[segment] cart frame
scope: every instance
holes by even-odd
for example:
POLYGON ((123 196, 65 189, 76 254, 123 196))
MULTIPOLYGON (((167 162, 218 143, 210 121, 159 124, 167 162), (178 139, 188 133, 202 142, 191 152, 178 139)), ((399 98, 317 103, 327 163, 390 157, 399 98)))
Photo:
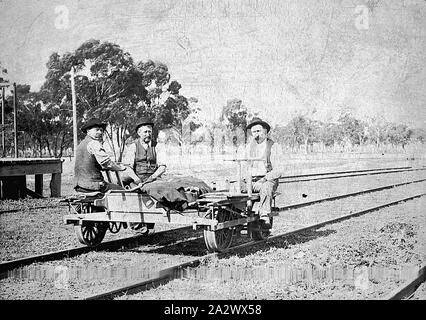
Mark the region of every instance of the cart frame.
MULTIPOLYGON (((231 245, 233 236, 243 229, 247 229, 247 233, 253 240, 261 240, 269 236, 270 230, 263 227, 258 215, 253 210, 253 205, 259 201, 259 194, 252 192, 252 177, 250 171, 246 178, 247 184, 247 193, 241 193, 241 161, 257 161, 257 159, 233 159, 238 163, 237 180, 237 192, 232 192, 228 190, 211 192, 202 195, 193 202, 182 212, 168 208, 152 197, 147 194, 135 192, 135 190, 111 190, 104 194, 100 193, 84 195, 68 199, 68 203, 72 213, 64 217, 64 223, 74 225, 78 240, 82 243, 91 246, 96 246, 102 241, 107 230, 116 234, 122 227, 126 228, 132 224, 143 224, 145 232, 138 232, 145 235, 153 233, 155 223, 168 223, 180 225, 192 225, 194 230, 201 227, 204 231, 204 238, 206 246, 209 251, 223 251, 231 245)), ((275 199, 276 193, 273 198, 273 211, 270 220, 272 225, 273 216, 278 215, 278 211, 275 205, 275 199)), ((109 180, 112 176, 107 172, 109 180)))

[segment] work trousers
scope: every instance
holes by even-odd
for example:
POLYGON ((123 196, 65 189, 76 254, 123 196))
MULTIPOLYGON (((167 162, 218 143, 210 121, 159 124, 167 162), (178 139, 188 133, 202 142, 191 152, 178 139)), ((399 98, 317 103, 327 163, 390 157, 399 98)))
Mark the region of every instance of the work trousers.
POLYGON ((260 216, 271 216, 272 211, 273 199, 273 195, 276 190, 277 190, 278 184, 278 179, 273 179, 275 180, 270 180, 263 183, 262 184, 259 193, 260 198, 259 203, 258 212, 260 216))

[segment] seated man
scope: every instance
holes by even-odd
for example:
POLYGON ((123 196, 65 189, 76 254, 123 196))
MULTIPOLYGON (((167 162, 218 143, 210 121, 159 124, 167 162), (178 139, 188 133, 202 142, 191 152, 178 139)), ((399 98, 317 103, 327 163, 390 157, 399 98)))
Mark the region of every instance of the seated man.
POLYGON ((281 175, 277 172, 272 170, 271 156, 271 152, 274 141, 269 138, 268 134, 270 130, 270 125, 255 116, 246 128, 251 131, 253 138, 246 146, 246 158, 259 159, 265 160, 263 162, 257 161, 253 162, 251 170, 253 176, 261 176, 258 180, 254 179, 253 191, 258 192, 260 197, 258 213, 266 228, 272 228, 269 219, 272 212, 272 208, 273 194, 276 190, 278 186, 278 179, 281 175))
POLYGON ((153 133, 154 125, 153 121, 147 118, 143 118, 136 127, 136 131, 139 137, 128 149, 126 155, 126 163, 134 169, 134 174, 128 171, 124 172, 122 179, 125 183, 130 183, 132 187, 137 184, 141 184, 141 191, 147 193, 168 207, 179 210, 185 209, 188 204, 192 199, 190 200, 185 192, 188 189, 198 189, 200 193, 209 192, 213 190, 201 180, 191 177, 174 177, 170 175, 164 175, 167 166, 159 161, 153 139, 153 133))
POLYGON ((125 176, 126 180, 132 180, 136 184, 152 182, 161 176, 166 171, 166 164, 158 164, 158 160, 154 142, 153 139, 153 131, 154 123, 148 118, 142 118, 140 122, 137 125, 135 130, 139 137, 129 148, 127 153, 128 155, 126 161, 133 169, 137 176, 132 175, 130 174, 125 176))
POLYGON ((81 129, 87 135, 79 144, 75 153, 75 167, 74 171, 75 175, 75 185, 74 189, 78 192, 83 192, 87 193, 99 191, 104 193, 109 190, 116 190, 123 189, 121 186, 105 181, 101 171, 103 170, 122 171, 126 169, 125 167, 117 164, 113 161, 111 159, 103 147, 103 136, 106 125, 96 118, 92 118, 85 123, 81 129))

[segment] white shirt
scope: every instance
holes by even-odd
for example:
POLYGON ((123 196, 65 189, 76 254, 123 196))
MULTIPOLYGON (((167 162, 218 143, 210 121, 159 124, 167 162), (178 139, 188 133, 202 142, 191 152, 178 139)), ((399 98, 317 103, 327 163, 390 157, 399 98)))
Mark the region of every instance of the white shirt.
POLYGON ((262 176, 266 175, 267 171, 266 172, 267 162, 266 157, 267 139, 265 139, 262 143, 258 144, 254 139, 246 146, 246 157, 249 158, 263 159, 265 161, 253 161, 252 163, 252 167, 251 171, 253 176, 262 176))
POLYGON ((90 154, 94 155, 97 161, 101 166, 104 169, 109 169, 111 166, 112 161, 110 157, 106 152, 101 141, 95 140, 93 139, 87 143, 87 150, 90 154))
POLYGON ((93 139, 87 143, 87 148, 86 148, 89 153, 95 156, 97 162, 101 165, 102 169, 106 170, 117 171, 121 171, 125 168, 120 165, 116 164, 111 158, 105 150, 103 146, 103 141, 95 140, 97 139, 93 139))

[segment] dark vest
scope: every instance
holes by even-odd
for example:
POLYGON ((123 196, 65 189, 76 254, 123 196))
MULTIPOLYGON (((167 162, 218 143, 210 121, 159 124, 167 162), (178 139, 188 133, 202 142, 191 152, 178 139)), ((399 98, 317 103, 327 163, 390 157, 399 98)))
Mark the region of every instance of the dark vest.
POLYGON ((146 150, 142 145, 139 139, 135 142, 136 150, 134 168, 135 173, 140 177, 142 181, 147 178, 155 172, 158 168, 155 147, 149 146, 146 150))
POLYGON ((101 172, 102 168, 96 159, 94 155, 90 154, 87 150, 87 145, 92 139, 87 136, 78 146, 76 152, 76 157, 74 173, 75 173, 75 185, 84 188, 94 190, 100 190, 100 182, 105 181, 101 172))

